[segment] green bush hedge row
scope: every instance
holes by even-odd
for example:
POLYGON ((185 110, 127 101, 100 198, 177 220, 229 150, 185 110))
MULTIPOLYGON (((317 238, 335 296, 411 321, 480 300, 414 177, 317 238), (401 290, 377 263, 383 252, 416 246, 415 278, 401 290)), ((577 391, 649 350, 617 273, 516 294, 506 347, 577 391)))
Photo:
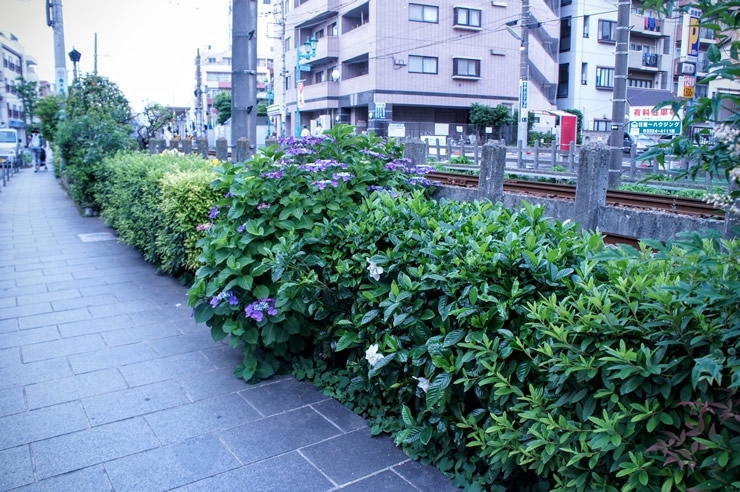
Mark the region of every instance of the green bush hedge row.
POLYGON ((153 263, 164 273, 178 275, 197 270, 200 248, 195 244, 206 233, 197 230, 197 226, 207 222, 210 207, 217 201, 216 191, 209 185, 217 176, 209 162, 197 156, 190 156, 167 154, 155 155, 134 152, 118 154, 104 159, 95 172, 97 185, 95 189, 96 202, 102 205, 101 217, 116 230, 120 239, 140 251, 146 261, 153 263))
POLYGON ((470 490, 726 490, 740 485, 737 399, 740 268, 738 242, 696 236, 666 245, 648 243, 643 250, 606 248, 597 234, 580 234, 574 224, 553 222, 536 206, 513 212, 489 203, 436 202, 402 187, 407 174, 386 174, 384 162, 396 163, 393 149, 382 142, 333 130, 328 139, 285 142, 286 152, 272 150, 241 166, 225 166, 216 188, 225 197, 213 211, 214 225, 202 242, 204 264, 189 295, 197 319, 208 323, 215 338, 229 337, 233 347, 241 345, 246 358, 234 373, 250 381, 269 376, 290 360, 296 377, 310 380, 369 419, 375 433, 390 431, 411 455, 438 466, 470 490), (327 159, 329 154, 347 164, 353 177, 334 186, 326 183, 334 171, 309 177, 304 166, 327 159), (369 184, 383 187, 370 193, 369 184))

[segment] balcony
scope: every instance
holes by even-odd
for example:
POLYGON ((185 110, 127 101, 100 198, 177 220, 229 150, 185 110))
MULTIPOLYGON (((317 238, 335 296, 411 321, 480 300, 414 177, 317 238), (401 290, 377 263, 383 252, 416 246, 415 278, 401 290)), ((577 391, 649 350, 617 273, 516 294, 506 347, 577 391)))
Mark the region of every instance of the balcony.
POLYGON ((340 38, 336 36, 326 36, 320 39, 319 38, 316 48, 316 52, 315 56, 305 63, 310 64, 315 63, 319 64, 328 62, 332 60, 337 60, 339 57, 339 48, 340 38))
POLYGON ((654 54, 644 53, 641 51, 629 51, 628 60, 628 69, 652 72, 660 71, 661 67, 661 54, 654 54))
POLYGON ((291 18, 300 19, 297 27, 302 28, 315 26, 327 19, 337 15, 341 4, 341 0, 295 0, 294 5, 294 10, 290 12, 291 18))
POLYGON ((659 37, 663 35, 664 20, 655 17, 639 14, 632 12, 630 15, 630 20, 631 32, 646 36, 659 37))

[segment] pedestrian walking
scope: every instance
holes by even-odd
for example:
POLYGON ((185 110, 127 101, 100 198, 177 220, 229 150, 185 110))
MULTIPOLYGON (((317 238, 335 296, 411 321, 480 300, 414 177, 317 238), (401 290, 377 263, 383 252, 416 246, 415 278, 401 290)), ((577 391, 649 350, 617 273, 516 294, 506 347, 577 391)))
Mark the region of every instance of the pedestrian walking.
POLYGON ((301 133, 301 137, 305 137, 310 136, 310 132, 306 125, 304 125, 302 130, 301 133))
POLYGON ((28 147, 31 151, 33 159, 34 171, 36 173, 39 169, 41 161, 41 151, 43 146, 41 137, 38 129, 33 129, 31 138, 28 147))

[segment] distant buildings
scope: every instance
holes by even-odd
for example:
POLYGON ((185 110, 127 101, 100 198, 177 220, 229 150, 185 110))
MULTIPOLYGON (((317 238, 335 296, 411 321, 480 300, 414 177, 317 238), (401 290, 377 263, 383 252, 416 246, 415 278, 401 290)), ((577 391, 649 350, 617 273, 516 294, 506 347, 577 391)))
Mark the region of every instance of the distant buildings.
MULTIPOLYGON (((0 47, 3 63, 0 73, 0 127, 7 127, 19 129, 21 136, 25 135, 23 112, 23 104, 16 87, 18 82, 17 77, 22 77, 27 81, 40 81, 34 68, 37 64, 35 58, 25 53, 24 47, 16 36, 9 32, 0 32, 0 47)), ((48 83, 39 83, 40 86, 47 87, 48 83)))

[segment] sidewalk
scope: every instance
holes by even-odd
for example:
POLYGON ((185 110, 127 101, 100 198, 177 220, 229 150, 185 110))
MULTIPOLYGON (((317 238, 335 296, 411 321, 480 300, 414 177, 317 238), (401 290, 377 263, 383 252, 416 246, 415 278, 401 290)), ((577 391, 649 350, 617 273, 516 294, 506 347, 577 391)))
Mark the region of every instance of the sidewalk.
POLYGON ((240 353, 212 340, 207 327, 193 323, 186 299, 186 288, 170 277, 160 275, 133 250, 115 240, 114 232, 98 218, 82 218, 50 171, 35 173, 27 167, 0 190, 0 490, 69 491, 151 491, 176 489, 183 491, 365 491, 456 491, 449 480, 433 468, 412 461, 386 437, 371 438, 365 421, 311 386, 284 375, 250 386, 231 375, 240 358, 240 353))

